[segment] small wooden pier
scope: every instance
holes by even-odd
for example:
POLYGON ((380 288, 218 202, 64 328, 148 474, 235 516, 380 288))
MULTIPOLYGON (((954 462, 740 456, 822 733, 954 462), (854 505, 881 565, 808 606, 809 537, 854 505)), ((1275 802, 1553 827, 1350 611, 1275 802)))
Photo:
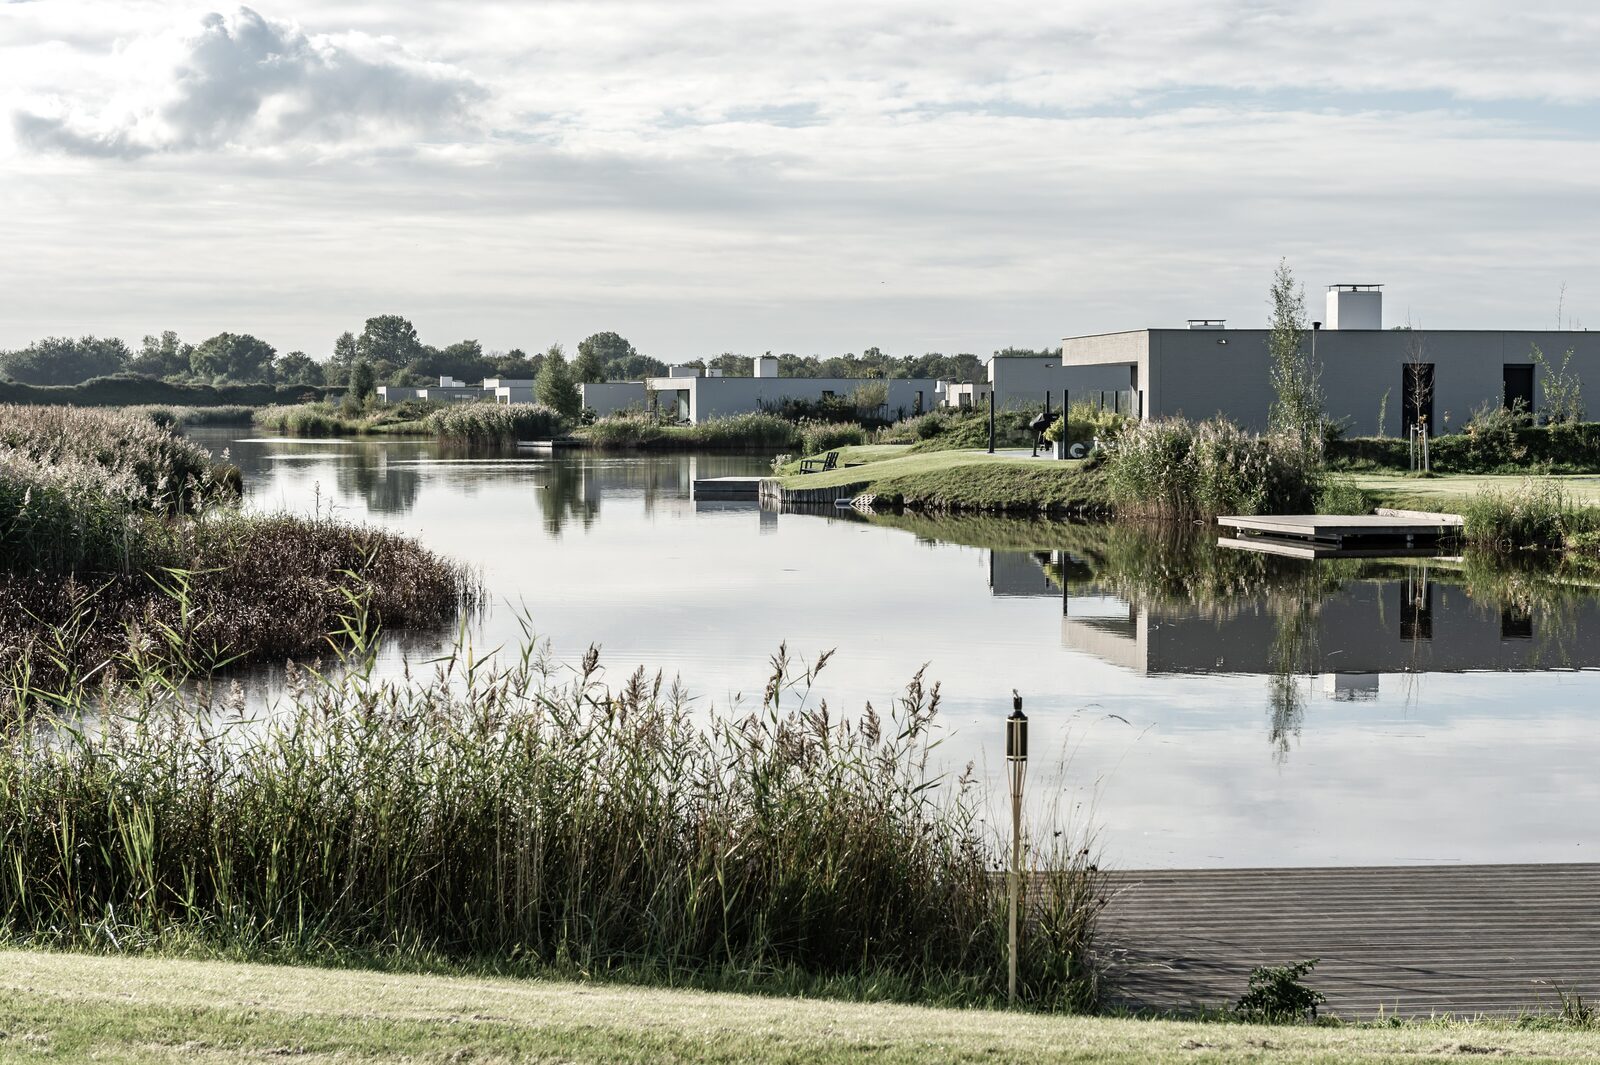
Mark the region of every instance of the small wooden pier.
POLYGON ((1594 1002, 1600 990, 1600 864, 1538 864, 1339 868, 1301 868, 1120 872, 1109 875, 1108 902, 1097 939, 1109 952, 1108 1003, 1123 1008, 1164 1012, 1227 1007, 1245 991, 1251 968, 1321 959, 1306 983, 1327 995, 1325 1012, 1348 1018, 1371 1018, 1381 1014, 1513 1017, 1523 1011, 1560 1013, 1563 993, 1594 1002))
POLYGON ((1380 509, 1369 515, 1294 515, 1224 516, 1217 519, 1219 525, 1233 529, 1238 535, 1219 539, 1221 546, 1299 558, 1382 556, 1410 553, 1434 553, 1440 543, 1460 535, 1464 521, 1458 514, 1380 509))
POLYGON ((693 500, 714 501, 759 501, 763 477, 735 476, 695 479, 692 483, 692 496, 693 500))
POLYGON ((575 449, 586 446, 586 442, 580 438, 570 437, 530 440, 521 440, 517 442, 518 450, 549 453, 559 450, 575 449))

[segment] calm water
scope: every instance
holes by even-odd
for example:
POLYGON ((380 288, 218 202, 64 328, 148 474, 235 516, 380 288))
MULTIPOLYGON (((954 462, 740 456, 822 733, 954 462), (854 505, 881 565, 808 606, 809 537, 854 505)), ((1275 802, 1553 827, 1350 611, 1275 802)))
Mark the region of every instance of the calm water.
MULTIPOLYGON (((996 521, 943 522, 762 512, 752 504, 696 504, 689 496, 693 478, 763 472, 766 460, 739 456, 476 458, 418 441, 270 441, 209 429, 191 434, 242 465, 251 509, 328 512, 410 533, 441 552, 479 566, 494 603, 473 629, 480 647, 517 642, 521 609, 559 657, 573 662, 594 642, 618 682, 639 663, 677 675, 705 702, 757 701, 778 645, 809 656, 837 647, 817 691, 839 710, 887 705, 920 665, 943 684, 947 763, 999 779, 995 753, 1013 687, 1025 696, 1034 731, 1033 802, 1059 801, 1098 830, 1106 863, 1123 868, 1489 862, 1588 861, 1600 846, 1600 603, 1580 592, 1493 588, 1446 563, 1276 563, 1156 543, 1127 531, 996 521)), ((442 641, 409 634, 405 652, 421 657, 442 641)), ((398 646, 383 667, 398 669, 398 646)))

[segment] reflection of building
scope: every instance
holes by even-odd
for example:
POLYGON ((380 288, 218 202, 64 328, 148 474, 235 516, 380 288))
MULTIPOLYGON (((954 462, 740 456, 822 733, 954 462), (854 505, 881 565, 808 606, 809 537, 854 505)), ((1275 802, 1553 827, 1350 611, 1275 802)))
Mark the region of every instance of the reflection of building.
MULTIPOLYGON (((1052 556, 996 551, 990 564, 993 594, 1051 596, 1060 601, 1062 645, 1138 673, 1275 673, 1284 670, 1286 610, 1305 623, 1295 630, 1291 673, 1321 675, 1323 692, 1333 699, 1369 698, 1383 673, 1547 670, 1554 668, 1600 668, 1600 597, 1572 599, 1545 613, 1471 599, 1460 585, 1442 583, 1420 565, 1403 577, 1355 579, 1321 596, 1304 611, 1295 603, 1255 598, 1237 599, 1205 613, 1176 607, 1131 606, 1126 599, 1104 593, 1093 580, 1068 580, 1066 589, 1045 574, 1040 562, 1052 556)), ((1057 571, 1074 568, 1066 554, 1057 552, 1051 565, 1057 571)))

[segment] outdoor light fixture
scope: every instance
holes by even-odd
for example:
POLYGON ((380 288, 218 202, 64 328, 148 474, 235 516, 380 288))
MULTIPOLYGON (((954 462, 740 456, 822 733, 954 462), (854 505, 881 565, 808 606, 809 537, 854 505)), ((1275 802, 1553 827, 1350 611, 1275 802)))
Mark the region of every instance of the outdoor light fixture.
POLYGON ((1019 693, 1013 688, 1013 711, 1006 721, 1006 758, 1012 803, 1013 827, 1011 872, 1009 887, 1009 962, 1008 985, 1010 1001, 1015 1004, 1017 997, 1018 969, 1018 914, 1022 856, 1021 830, 1022 824, 1022 800, 1028 754, 1028 720, 1022 709, 1022 699, 1019 693))

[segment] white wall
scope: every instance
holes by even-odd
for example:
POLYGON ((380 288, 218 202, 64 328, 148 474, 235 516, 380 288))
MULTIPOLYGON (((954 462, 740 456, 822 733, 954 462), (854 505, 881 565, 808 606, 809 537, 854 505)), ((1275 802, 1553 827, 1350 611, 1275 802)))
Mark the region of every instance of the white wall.
POLYGON ((689 391, 689 420, 696 422, 709 418, 759 411, 763 404, 774 405, 788 399, 813 402, 821 400, 827 392, 846 400, 863 384, 883 384, 888 387, 887 416, 891 419, 933 409, 937 402, 937 381, 933 379, 890 379, 879 381, 856 379, 727 377, 652 379, 651 385, 660 389, 676 388, 689 391))
POLYGON ((1131 376, 1127 367, 1115 365, 1064 365, 1061 358, 993 357, 988 362, 989 379, 994 389, 996 406, 1000 409, 1041 409, 1048 395, 1052 409, 1060 408, 1063 392, 1074 393, 1128 390, 1131 386, 1131 376))

